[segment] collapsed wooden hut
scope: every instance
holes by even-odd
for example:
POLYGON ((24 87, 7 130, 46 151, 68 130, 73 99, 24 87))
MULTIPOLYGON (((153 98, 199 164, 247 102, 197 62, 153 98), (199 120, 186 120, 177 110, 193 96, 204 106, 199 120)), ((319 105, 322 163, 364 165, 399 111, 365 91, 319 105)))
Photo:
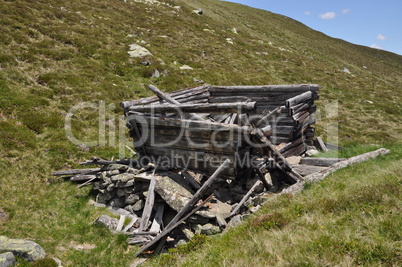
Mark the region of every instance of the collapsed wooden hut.
POLYGON ((308 146, 313 145, 315 116, 314 115, 316 109, 314 102, 318 97, 319 85, 311 84, 297 85, 233 86, 215 86, 205 85, 200 87, 180 90, 170 93, 163 93, 154 86, 148 86, 157 96, 122 102, 121 106, 124 110, 131 136, 134 140, 134 146, 141 159, 152 162, 159 167, 170 169, 188 170, 203 175, 211 175, 226 159, 230 159, 230 167, 220 174, 222 179, 243 180, 256 175, 263 177, 263 172, 270 172, 272 176, 295 181, 302 179, 286 161, 286 157, 300 155, 305 152, 308 146))

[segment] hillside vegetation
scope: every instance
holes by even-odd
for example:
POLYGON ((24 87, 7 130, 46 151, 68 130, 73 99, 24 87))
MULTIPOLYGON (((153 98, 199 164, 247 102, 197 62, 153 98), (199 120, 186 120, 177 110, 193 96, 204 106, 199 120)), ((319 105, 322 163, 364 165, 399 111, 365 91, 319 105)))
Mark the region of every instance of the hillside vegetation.
MULTIPOLYGON (((126 266, 137 248, 125 245, 125 236, 113 236, 104 229, 91 226, 91 222, 103 212, 85 205, 92 196, 89 188, 76 189, 75 185, 50 177, 51 171, 79 166, 78 162, 93 156, 110 158, 130 155, 130 151, 119 149, 118 141, 130 144, 124 125, 117 124, 122 112, 118 107, 118 102, 152 95, 146 90, 147 84, 154 84, 166 92, 207 83, 215 85, 243 85, 317 83, 323 85, 316 105, 323 107, 329 103, 338 103, 338 115, 320 121, 317 126, 318 134, 326 136, 326 125, 336 122, 339 126, 339 142, 345 146, 363 145, 363 151, 382 145, 391 148, 395 154, 382 162, 384 167, 393 165, 389 173, 394 179, 392 186, 400 184, 400 165, 402 81, 402 56, 383 51, 355 45, 329 37, 287 17, 227 2, 211 0, 194 1, 129 1, 105 0, 93 1, 1 0, 0 11, 0 125, 0 213, 0 234, 16 238, 28 238, 40 243, 50 255, 61 259, 65 266, 126 266), (72 135, 83 141, 94 141, 94 146, 79 145, 68 140, 64 126, 66 116, 72 108, 82 102, 92 103, 93 107, 79 110, 72 115, 72 135), (138 44, 148 49, 153 54, 144 58, 135 58, 128 55, 130 44, 138 44), (97 247, 89 251, 75 249, 76 244, 94 243, 97 247), (99 119, 99 114, 104 109, 106 113, 105 120, 99 119), (192 11, 199 8, 203 10, 202 16, 192 11), (185 64, 193 69, 180 69, 185 64)), ((401 254, 389 254, 391 258, 385 265, 401 258, 401 254)), ((365 173, 372 178, 363 183, 375 181, 374 173, 365 173)), ((298 220, 297 227, 304 228, 304 221, 298 220)), ((400 196, 400 192, 394 191, 389 197, 400 196)), ((400 224, 388 226, 393 229, 400 229, 400 224)), ((325 190, 336 190, 339 186, 335 185, 325 190)), ((397 212, 402 211, 399 197, 397 212)), ((302 203, 306 200, 302 195, 298 201, 302 203)), ((387 177, 388 173, 382 170, 382 176, 387 177)))

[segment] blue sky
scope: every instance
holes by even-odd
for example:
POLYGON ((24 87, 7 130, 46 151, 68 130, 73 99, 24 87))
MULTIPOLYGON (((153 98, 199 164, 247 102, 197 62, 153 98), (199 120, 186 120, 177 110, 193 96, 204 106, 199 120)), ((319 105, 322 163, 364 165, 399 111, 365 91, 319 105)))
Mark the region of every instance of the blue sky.
POLYGON ((343 0, 277 0, 273 1, 269 0, 229 0, 229 2, 234 2, 266 10, 287 16, 301 22, 309 27, 324 33, 332 37, 339 38, 357 44, 385 50, 402 55, 402 0, 351 0, 347 1, 343 0))

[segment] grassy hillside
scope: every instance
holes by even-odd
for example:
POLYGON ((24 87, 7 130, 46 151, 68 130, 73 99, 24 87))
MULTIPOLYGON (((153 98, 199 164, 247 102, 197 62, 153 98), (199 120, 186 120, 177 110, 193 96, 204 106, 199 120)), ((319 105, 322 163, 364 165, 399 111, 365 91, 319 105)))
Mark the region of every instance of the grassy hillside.
MULTIPOLYGON (((402 56, 383 51, 355 45, 326 36, 284 16, 235 4, 212 0, 194 1, 168 1, 152 4, 129 1, 106 0, 92 1, 23 1, 1 0, 0 10, 0 115, 0 210, 8 215, 4 220, 0 215, 0 233, 11 237, 32 239, 43 245, 48 254, 60 258, 66 266, 125 266, 130 260, 135 248, 125 246, 125 236, 114 236, 89 224, 102 212, 84 205, 91 197, 89 188, 77 189, 69 183, 56 180, 49 175, 51 171, 71 167, 77 167, 77 163, 94 155, 108 158, 120 156, 117 140, 125 139, 117 132, 126 130, 116 125, 121 112, 117 104, 121 101, 152 95, 145 89, 148 84, 154 84, 166 91, 199 85, 200 81, 216 85, 318 83, 322 85, 320 106, 337 101, 339 105, 338 116, 318 123, 318 133, 324 136, 327 123, 338 122, 340 142, 344 145, 363 144, 387 145, 392 148, 399 147, 402 133, 400 128, 402 91, 402 56), (72 118, 72 132, 79 140, 96 141, 97 145, 89 147, 79 146, 69 141, 64 128, 65 118, 74 106, 87 100, 97 106, 79 110, 72 118), (153 55, 142 59, 130 58, 127 52, 133 42, 146 47, 153 55), (90 251, 76 249, 76 244, 94 243, 97 247, 90 251), (105 106, 107 123, 99 125, 99 112, 105 106), (191 10, 202 7, 203 15, 197 15, 191 10), (180 70, 183 65, 191 66, 193 70, 180 70), (104 127, 106 132, 99 141, 99 133, 104 127), (161 77, 151 77, 155 70, 159 71, 161 77)), ((389 162, 397 162, 394 156, 389 162)))

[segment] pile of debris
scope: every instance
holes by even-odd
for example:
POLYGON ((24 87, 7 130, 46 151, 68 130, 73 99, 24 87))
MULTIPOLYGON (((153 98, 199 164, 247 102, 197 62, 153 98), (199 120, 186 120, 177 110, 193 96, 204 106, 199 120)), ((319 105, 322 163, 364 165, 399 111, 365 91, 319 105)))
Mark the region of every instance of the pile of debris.
POLYGON ((166 245, 173 246, 184 242, 196 234, 215 234, 224 230, 244 214, 257 209, 265 193, 272 193, 303 180, 303 176, 319 171, 333 163, 325 158, 311 163, 319 166, 300 164, 301 157, 313 144, 315 116, 314 100, 318 99, 319 85, 286 85, 215 87, 206 85, 166 94, 154 86, 148 86, 157 96, 121 103, 138 157, 134 160, 104 161, 97 159, 87 161, 82 165, 99 165, 99 168, 62 171, 53 175, 68 176, 71 180, 85 182, 81 185, 92 184, 97 194, 96 201, 120 211, 121 218, 113 223, 112 229, 125 232, 130 236, 127 243, 144 245, 136 255, 149 249, 158 252, 166 245), (126 215, 132 220, 125 226, 126 215))

